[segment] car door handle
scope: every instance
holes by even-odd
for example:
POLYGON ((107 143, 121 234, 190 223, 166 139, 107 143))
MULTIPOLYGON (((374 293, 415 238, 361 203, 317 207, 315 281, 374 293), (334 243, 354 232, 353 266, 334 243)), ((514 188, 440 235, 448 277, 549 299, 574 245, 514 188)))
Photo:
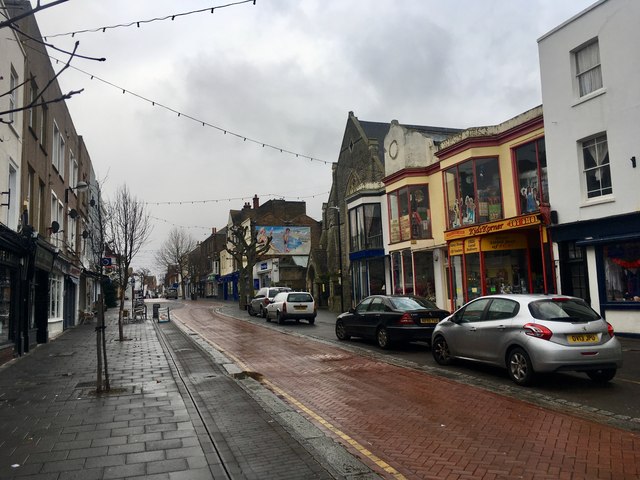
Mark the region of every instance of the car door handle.
POLYGON ((501 325, 497 326, 497 329, 500 330, 505 330, 506 328, 506 326, 504 325, 501 325))
POLYGON ((475 332, 477 330, 476 327, 471 327, 470 326, 469 331, 475 332))

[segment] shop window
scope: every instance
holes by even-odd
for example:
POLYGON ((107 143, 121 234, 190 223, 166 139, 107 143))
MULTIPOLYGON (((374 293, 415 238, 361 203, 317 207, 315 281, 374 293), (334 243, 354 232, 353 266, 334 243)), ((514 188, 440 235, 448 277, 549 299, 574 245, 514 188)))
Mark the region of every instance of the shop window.
POLYGON ((484 159, 476 159, 461 163, 445 171, 445 180, 449 228, 458 228, 462 226, 497 220, 503 217, 501 188, 498 162, 498 158, 486 158, 484 159))
POLYGON ((414 276, 413 275, 413 261, 412 254, 411 250, 404 250, 402 253, 402 259, 404 278, 404 294, 413 294, 414 290, 413 283, 414 276))
POLYGON ((484 259, 486 286, 487 294, 529 293, 528 267, 526 250, 502 250, 504 251, 484 252, 484 259))
POLYGON ((428 189, 426 185, 404 187, 389 194, 390 239, 392 243, 414 239, 421 239, 432 238, 431 227, 431 220, 429 204, 428 189))
POLYGON ((433 262, 433 252, 429 251, 425 252, 414 252, 415 278, 415 294, 428 299, 432 301, 436 301, 435 292, 435 286, 433 262))
POLYGON ((640 302, 640 240, 617 243, 608 245, 603 247, 603 253, 605 276, 606 293, 607 301, 613 302, 622 301, 627 301, 640 302))
POLYGON ((586 197, 590 199, 612 194, 612 185, 607 138, 606 133, 590 140, 582 142, 583 160, 583 171, 586 187, 586 197))
POLYGON ((540 204, 545 205, 549 203, 548 194, 548 184, 545 140, 542 138, 521 146, 515 149, 515 157, 518 179, 518 183, 520 203, 520 214, 539 211, 540 204))
POLYGON ((0 344, 6 343, 10 340, 11 300, 12 293, 11 289, 12 281, 12 271, 8 268, 0 265, 0 344))
POLYGON ((403 278, 402 271, 402 264, 401 262, 402 258, 400 252, 395 252, 391 254, 392 271, 393 283, 393 294, 402 294, 404 290, 403 278))
POLYGON ((63 278, 59 275, 51 274, 50 281, 50 294, 49 315, 48 315, 50 319, 58 319, 62 318, 63 300, 63 278))
POLYGON ((467 302, 482 295, 481 269, 480 268, 480 254, 477 253, 465 255, 466 280, 467 294, 467 302))

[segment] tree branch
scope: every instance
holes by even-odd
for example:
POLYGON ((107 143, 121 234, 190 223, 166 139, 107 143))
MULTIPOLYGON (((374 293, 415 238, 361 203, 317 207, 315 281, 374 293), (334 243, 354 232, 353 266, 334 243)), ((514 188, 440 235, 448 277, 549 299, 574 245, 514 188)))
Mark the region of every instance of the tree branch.
POLYGON ((30 10, 0 23, 0 29, 14 24, 22 19, 34 14, 38 12, 65 2, 69 0, 57 0, 45 5, 41 5, 39 0, 36 7, 30 10))

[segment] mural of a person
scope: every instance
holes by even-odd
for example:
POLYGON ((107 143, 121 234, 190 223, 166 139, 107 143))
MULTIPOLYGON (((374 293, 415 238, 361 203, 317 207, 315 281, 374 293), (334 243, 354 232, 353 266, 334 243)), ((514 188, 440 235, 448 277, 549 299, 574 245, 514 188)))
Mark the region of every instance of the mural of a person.
POLYGON ((289 244, 290 228, 287 227, 284 232, 283 237, 284 252, 289 252, 289 244))

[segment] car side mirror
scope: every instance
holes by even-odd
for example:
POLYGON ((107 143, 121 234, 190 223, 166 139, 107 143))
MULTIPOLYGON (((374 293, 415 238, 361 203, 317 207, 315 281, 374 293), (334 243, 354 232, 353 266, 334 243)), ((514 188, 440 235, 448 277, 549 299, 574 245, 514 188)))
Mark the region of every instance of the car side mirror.
POLYGON ((355 309, 356 308, 351 308, 347 311, 352 314, 356 312, 355 309))

